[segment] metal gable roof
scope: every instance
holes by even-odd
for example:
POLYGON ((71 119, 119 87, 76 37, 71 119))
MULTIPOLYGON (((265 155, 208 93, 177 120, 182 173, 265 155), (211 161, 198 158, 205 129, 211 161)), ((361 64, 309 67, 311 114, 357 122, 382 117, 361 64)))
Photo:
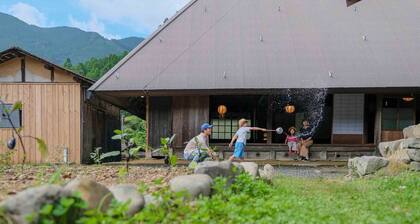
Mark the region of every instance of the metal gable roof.
POLYGON ((306 88, 420 87, 420 25, 420 0, 395 1, 391 0, 365 0, 348 8, 343 1, 331 0, 266 0, 262 1, 248 0, 193 0, 152 35, 148 40, 141 44, 94 85, 90 90, 101 91, 139 91, 204 89, 208 90, 227 89, 261 89, 306 88))

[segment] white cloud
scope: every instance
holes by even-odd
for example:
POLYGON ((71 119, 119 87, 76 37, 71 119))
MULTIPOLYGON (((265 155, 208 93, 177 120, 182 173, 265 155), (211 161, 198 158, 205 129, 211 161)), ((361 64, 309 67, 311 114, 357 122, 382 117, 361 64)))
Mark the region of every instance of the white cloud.
POLYGON ((29 24, 39 26, 46 26, 47 24, 46 25, 47 20, 44 14, 42 13, 36 8, 28 4, 20 2, 18 2, 10 7, 8 10, 8 13, 20 19, 29 24))
POLYGON ((156 29, 163 21, 167 17, 171 17, 181 8, 191 0, 79 0, 81 6, 85 9, 90 12, 90 14, 99 20, 115 24, 127 26, 139 32, 145 32, 149 33, 156 29))
POLYGON ((80 29, 85 31, 96 32, 109 39, 120 39, 121 37, 117 35, 113 35, 106 32, 105 24, 101 22, 93 15, 91 17, 88 21, 80 21, 74 18, 70 14, 69 20, 70 26, 79 28, 80 29))

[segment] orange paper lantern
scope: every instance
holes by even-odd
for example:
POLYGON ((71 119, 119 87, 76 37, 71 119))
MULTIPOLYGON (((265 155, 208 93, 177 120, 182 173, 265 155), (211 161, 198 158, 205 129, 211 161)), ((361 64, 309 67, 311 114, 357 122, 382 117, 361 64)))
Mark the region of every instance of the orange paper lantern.
POLYGON ((289 103, 284 107, 286 108, 284 108, 287 113, 291 114, 295 112, 295 106, 289 103))
POLYGON ((409 102, 410 102, 414 100, 415 99, 414 96, 410 95, 411 96, 406 96, 402 98, 404 100, 402 101, 409 102))
POLYGON ((219 105, 217 111, 220 117, 223 118, 224 118, 224 117, 227 112, 227 107, 224 105, 219 105))

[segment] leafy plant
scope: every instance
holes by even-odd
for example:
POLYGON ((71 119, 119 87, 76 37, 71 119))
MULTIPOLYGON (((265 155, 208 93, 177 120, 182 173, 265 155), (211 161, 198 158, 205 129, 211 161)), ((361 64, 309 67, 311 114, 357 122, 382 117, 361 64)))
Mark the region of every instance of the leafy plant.
POLYGON ((23 152, 22 167, 23 169, 23 165, 26 163, 27 151, 25 145, 23 141, 24 138, 30 138, 35 140, 37 144, 37 148, 40 152, 41 153, 41 157, 44 158, 48 153, 48 151, 46 143, 41 139, 36 137, 30 136, 25 136, 21 135, 22 128, 16 128, 11 119, 11 114, 18 111, 22 110, 23 105, 21 101, 18 101, 14 103, 11 110, 10 110, 2 100, 0 100, 1 108, 2 106, 3 116, 4 118, 9 121, 13 131, 12 133, 12 137, 7 143, 7 147, 11 150, 15 148, 16 144, 16 140, 15 135, 17 135, 20 144, 23 152))
POLYGON ((13 157, 14 151, 6 151, 8 152, 0 153, 0 167, 9 167, 11 166, 13 161, 13 157))
POLYGON ((27 217, 27 218, 30 223, 53 224, 55 223, 66 224, 74 223, 75 218, 82 216, 83 212, 87 207, 87 203, 81 199, 79 195, 75 195, 70 197, 63 197, 53 204, 47 204, 42 207, 38 214, 33 214, 27 217))
POLYGON ((48 181, 48 184, 61 184, 63 183, 62 174, 61 168, 57 168, 59 169, 56 169, 54 173, 51 176, 48 181))
POLYGON ((106 159, 112 157, 118 156, 122 153, 119 151, 113 151, 105 153, 101 153, 102 147, 97 147, 91 154, 90 152, 90 157, 94 162, 94 163, 99 165, 100 164, 106 159))
POLYGON ((125 158, 125 165, 128 174, 129 171, 129 163, 131 159, 135 158, 140 151, 145 149, 146 145, 146 136, 145 125, 143 120, 133 115, 131 115, 124 118, 124 127, 121 131, 120 129, 114 130, 115 135, 111 138, 114 140, 120 140, 123 146, 122 153, 125 158))
POLYGON ((174 136, 170 137, 172 138, 161 138, 161 146, 160 151, 165 157, 165 163, 173 167, 176 166, 177 162, 177 156, 173 154, 173 150, 171 149, 170 145, 173 140, 174 136))

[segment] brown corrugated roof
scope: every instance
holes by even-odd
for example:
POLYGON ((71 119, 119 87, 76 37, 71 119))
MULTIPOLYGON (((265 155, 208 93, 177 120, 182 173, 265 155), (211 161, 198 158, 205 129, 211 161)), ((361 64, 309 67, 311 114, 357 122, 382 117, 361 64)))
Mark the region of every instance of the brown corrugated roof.
POLYGON ((366 0, 349 7, 342 1, 332 0, 269 0, 265 1, 245 0, 194 0, 133 51, 93 86, 90 90, 101 91, 144 91, 204 89, 208 90, 227 89, 271 89, 294 88, 319 88, 420 87, 420 29, 418 23, 420 19, 420 2, 416 0, 395 1, 391 0, 366 0))

